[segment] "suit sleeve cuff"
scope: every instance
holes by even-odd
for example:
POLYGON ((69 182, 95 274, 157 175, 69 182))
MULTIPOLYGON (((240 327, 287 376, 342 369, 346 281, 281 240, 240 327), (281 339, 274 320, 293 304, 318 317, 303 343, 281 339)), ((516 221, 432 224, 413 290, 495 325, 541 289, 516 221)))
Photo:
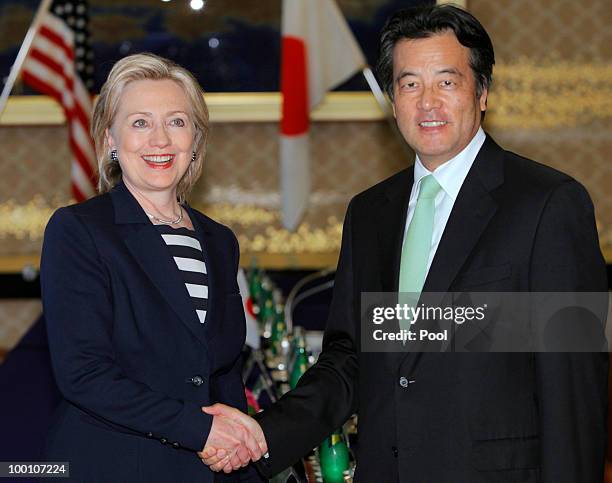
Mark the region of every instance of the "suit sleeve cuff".
POLYGON ((189 449, 193 451, 201 451, 204 447, 212 427, 213 416, 203 412, 200 407, 193 403, 189 402, 185 402, 185 406, 177 428, 177 432, 176 441, 181 447, 189 449))

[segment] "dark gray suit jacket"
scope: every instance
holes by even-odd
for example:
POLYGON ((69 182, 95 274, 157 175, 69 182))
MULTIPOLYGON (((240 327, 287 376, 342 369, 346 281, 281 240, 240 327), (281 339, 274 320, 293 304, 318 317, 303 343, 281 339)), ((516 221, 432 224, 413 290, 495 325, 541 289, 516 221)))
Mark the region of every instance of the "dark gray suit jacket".
MULTIPOLYGON (((268 441, 270 458, 258 464, 261 471, 270 476, 295 461, 356 412, 359 416, 356 482, 470 483, 491 482, 601 483, 606 441, 607 353, 388 353, 369 353, 360 351, 360 293, 397 290, 401 249, 409 196, 413 182, 413 168, 409 168, 354 197, 349 206, 345 221, 341 253, 322 354, 317 362, 302 378, 297 388, 258 416, 268 441), (398 383, 403 376, 415 382, 408 385, 398 383)), ((469 291, 537 292, 568 291, 607 291, 605 264, 600 251, 591 200, 582 185, 566 175, 502 149, 488 136, 460 190, 425 283, 424 292, 469 291)))

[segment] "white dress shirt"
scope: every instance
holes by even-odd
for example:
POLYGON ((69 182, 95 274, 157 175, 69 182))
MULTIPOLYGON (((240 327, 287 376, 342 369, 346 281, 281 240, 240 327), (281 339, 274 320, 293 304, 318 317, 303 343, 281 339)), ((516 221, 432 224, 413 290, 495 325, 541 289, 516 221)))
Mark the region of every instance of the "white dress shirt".
POLYGON ((446 225, 461 187, 474 161, 486 138, 484 131, 480 127, 470 142, 460 153, 431 172, 424 166, 417 155, 414 168, 414 183, 411 191, 407 214, 407 221, 404 236, 404 240, 416 206, 422 178, 428 175, 432 174, 441 187, 435 199, 435 209, 432 239, 427 268, 426 277, 428 273, 446 225))

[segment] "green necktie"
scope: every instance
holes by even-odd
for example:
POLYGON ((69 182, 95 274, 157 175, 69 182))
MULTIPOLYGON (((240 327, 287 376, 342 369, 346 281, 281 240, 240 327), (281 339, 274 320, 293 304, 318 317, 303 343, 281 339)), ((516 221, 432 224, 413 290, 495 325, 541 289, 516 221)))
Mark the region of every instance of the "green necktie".
MULTIPOLYGON (((401 303, 408 303, 415 306, 425 281, 428 261, 430 253, 434 222, 435 204, 435 198, 441 188, 435 178, 430 174, 421 179, 420 189, 415 208, 402 248, 399 284, 399 291, 414 294, 414 301, 412 296, 408 297, 402 297, 401 303)), ((402 329, 408 328, 408 321, 399 321, 402 329)))

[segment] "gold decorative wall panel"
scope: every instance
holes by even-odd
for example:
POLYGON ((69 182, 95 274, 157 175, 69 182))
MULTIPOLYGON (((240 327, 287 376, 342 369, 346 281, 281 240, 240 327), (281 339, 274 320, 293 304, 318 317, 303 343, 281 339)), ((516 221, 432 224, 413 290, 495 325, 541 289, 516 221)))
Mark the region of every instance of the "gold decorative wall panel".
POLYGON ((468 0, 467 7, 482 23, 491 36, 495 49, 497 61, 502 64, 514 61, 521 58, 527 58, 539 61, 546 58, 597 63, 602 62, 609 63, 612 59, 612 11, 609 0, 538 0, 468 0))
MULTIPOLYGON (((352 195, 391 175, 409 163, 410 157, 385 122, 329 122, 313 124, 311 131, 313 187, 310 206, 302 225, 295 234, 281 228, 279 216, 280 198, 278 191, 278 127, 276 123, 213 123, 203 176, 192 193, 190 202, 216 219, 231 226, 238 235, 243 253, 259 255, 316 255, 307 257, 308 262, 292 259, 296 265, 334 265, 341 238, 341 224, 348 201, 352 195)), ((65 140, 66 132, 64 126, 48 127, 4 127, 0 129, 0 144, 16 146, 15 157, 0 159, 0 258, 39 253, 42 234, 46 221, 56 207, 69 203, 69 154, 65 140), (14 170, 18 170, 19 183, 15 181, 14 170), (35 135, 36 143, 30 143, 35 135)), ((282 259, 272 258, 274 265, 283 264, 282 259)), ((248 264, 251 258, 248 254, 243 261, 248 264)))
POLYGON ((608 0, 543 0, 536 2, 529 0, 468 0, 468 7, 483 24, 492 37, 497 61, 487 117, 487 128, 504 147, 562 170, 573 176, 585 185, 594 201, 601 242, 609 262, 612 258, 612 165, 609 158, 612 151, 612 52, 612 10, 608 0))

